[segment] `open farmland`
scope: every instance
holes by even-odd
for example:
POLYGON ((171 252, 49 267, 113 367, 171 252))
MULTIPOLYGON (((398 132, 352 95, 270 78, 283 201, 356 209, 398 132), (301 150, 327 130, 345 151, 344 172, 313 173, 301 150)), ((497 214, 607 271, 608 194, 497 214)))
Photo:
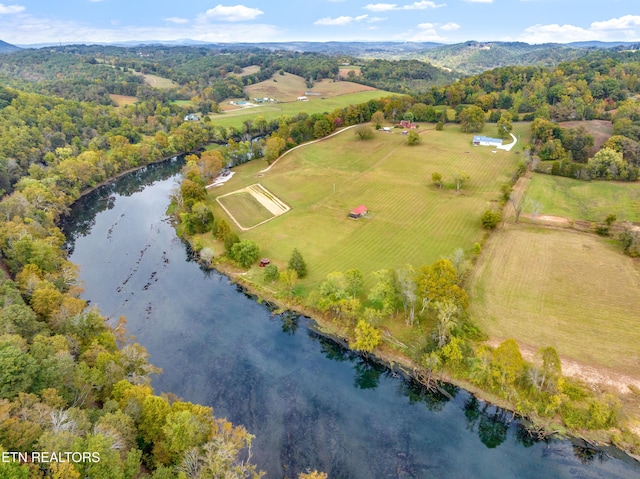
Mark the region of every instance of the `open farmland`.
MULTIPOLYGON (((390 133, 376 132, 373 139, 363 142, 350 130, 332 138, 300 148, 283 157, 267 172, 259 172, 266 165, 262 162, 253 162, 236 169, 235 177, 223 186, 212 191, 216 196, 235 191, 258 181, 293 208, 288 213, 245 233, 241 237, 256 241, 261 246, 261 254, 285 266, 293 248, 299 248, 309 266, 308 285, 318 284, 329 272, 358 268, 364 273, 369 285, 371 272, 383 268, 399 268, 409 263, 417 266, 430 263, 458 248, 468 249, 484 235, 479 219, 483 212, 498 195, 500 185, 509 179, 519 156, 515 151, 492 153, 490 148, 471 147, 472 134, 461 134, 456 126, 441 132, 431 129, 422 132, 423 144, 411 147, 407 145, 407 137, 396 130, 390 133), (432 184, 431 174, 439 171, 447 183, 451 182, 454 174, 462 169, 472 178, 459 194, 450 188, 439 189, 432 184), (349 210, 364 203, 370 210, 368 217, 356 220, 347 217, 349 210)), ((219 215, 224 213, 219 209, 214 214, 219 215)))
POLYGON ((335 82, 329 79, 325 79, 314 83, 313 87, 308 88, 305 79, 297 75, 290 74, 285 72, 283 75, 275 74, 268 80, 245 87, 245 91, 249 98, 260 98, 267 97, 283 102, 296 101, 298 97, 303 96, 309 91, 309 97, 316 97, 325 98, 347 94, 368 91, 374 91, 375 88, 368 86, 346 81, 341 81, 335 82))
POLYGON ((532 200, 537 200, 543 205, 541 213, 547 215, 563 216, 568 218, 592 221, 603 221, 609 213, 614 213, 619 221, 640 221, 640 183, 636 182, 591 181, 587 182, 563 177, 540 174, 535 174, 527 190, 527 197, 532 200))
POLYGON ((638 348, 640 341, 640 271, 632 258, 624 256, 602 238, 572 231, 545 229, 511 225, 491 236, 469 282, 471 302, 471 318, 494 339, 514 338, 521 344, 535 348, 553 346, 562 355, 584 363, 605 366, 626 374, 637 375, 640 352, 638 348))
POLYGON ((271 103, 261 104, 257 106, 228 111, 222 114, 213 114, 209 115, 212 121, 212 124, 227 127, 233 126, 237 128, 241 128, 244 121, 248 119, 253 119, 258 116, 261 116, 268 120, 274 119, 284 115, 294 116, 302 112, 309 114, 330 112, 338 108, 343 108, 349 105, 363 103, 372 99, 376 99, 393 95, 393 93, 377 90, 373 90, 357 93, 347 94, 323 99, 322 97, 309 97, 309 101, 302 102, 296 101, 285 103, 271 103))
POLYGON ((138 98, 134 96, 130 96, 114 94, 109 94, 109 96, 114 103, 119 107, 135 104, 138 100, 138 98))

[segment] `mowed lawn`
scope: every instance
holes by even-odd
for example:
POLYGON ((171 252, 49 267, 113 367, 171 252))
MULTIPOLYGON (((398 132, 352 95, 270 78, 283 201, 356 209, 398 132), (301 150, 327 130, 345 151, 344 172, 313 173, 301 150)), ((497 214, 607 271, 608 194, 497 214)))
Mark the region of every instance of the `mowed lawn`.
MULTIPOLYGON (((261 246, 261 255, 269 257, 280 265, 285 266, 294 247, 300 249, 309 267, 307 286, 317 285, 330 272, 358 268, 364 273, 368 286, 372 284, 371 272, 383 268, 398 268, 411 264, 417 267, 451 254, 456 248, 468 249, 485 234, 480 225, 480 216, 498 196, 500 185, 509 179, 520 156, 513 151, 492 153, 490 148, 471 146, 472 135, 460 133, 458 126, 452 126, 439 133, 433 129, 421 132, 422 145, 407 146, 407 137, 397 129, 390 133, 376 132, 373 139, 366 141, 359 140, 352 130, 323 141, 303 147, 281 158, 269 172, 259 173, 265 162, 254 162, 238 168, 233 180, 209 193, 218 196, 259 181, 272 192, 292 207, 291 211, 250 231, 242 233, 241 237, 256 241, 261 246), (432 172, 440 172, 446 182, 453 182, 453 175, 460 170, 467 172, 470 179, 459 194, 450 188, 439 189, 432 184, 432 172), (370 210, 369 217, 356 220, 348 218, 349 211, 362 204, 370 210)), ((218 209, 214 215, 224 214, 218 209)))
POLYGON ((239 191, 239 192, 217 199, 230 213, 243 228, 250 228, 275 216, 258 202, 251 194, 246 191, 239 191))
POLYGON ((541 214, 560 216, 591 221, 603 221, 609 213, 614 213, 619 221, 640 221, 640 182, 582 181, 562 177, 539 174, 535 174, 529 186, 527 193, 528 198, 539 201, 543 206, 541 214))
POLYGON ((496 231, 488 241, 467 287, 471 298, 471 319, 493 338, 500 339, 512 338, 531 347, 553 346, 562 355, 582 362, 610 367, 627 374, 637 375, 640 356, 640 270, 634 260, 623 255, 602 238, 573 231, 541 229, 529 226, 511 226, 496 231))

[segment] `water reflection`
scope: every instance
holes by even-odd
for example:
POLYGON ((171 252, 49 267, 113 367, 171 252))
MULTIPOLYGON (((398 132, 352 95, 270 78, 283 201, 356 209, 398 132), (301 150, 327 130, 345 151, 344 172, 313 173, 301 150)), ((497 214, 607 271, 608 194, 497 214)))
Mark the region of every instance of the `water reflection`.
POLYGON ((276 314, 218 273, 201 270, 164 216, 178 164, 157 168, 158 164, 134 175, 98 191, 74 207, 73 218, 65 227, 73 262, 80 263, 86 294, 108 317, 127 316, 130 333, 149 350, 152 362, 165 371, 153 381, 158 392, 171 391, 187 400, 212 405, 216 414, 246 427, 254 436, 254 459, 270 478, 293 478, 310 468, 327 472, 332 479, 435 477, 511 478, 640 477, 640 468, 631 459, 589 451, 589 447, 552 439, 543 443, 534 439, 511 414, 480 401, 452 385, 440 384, 432 391, 417 382, 353 352, 314 331, 310 320, 292 313, 276 314))

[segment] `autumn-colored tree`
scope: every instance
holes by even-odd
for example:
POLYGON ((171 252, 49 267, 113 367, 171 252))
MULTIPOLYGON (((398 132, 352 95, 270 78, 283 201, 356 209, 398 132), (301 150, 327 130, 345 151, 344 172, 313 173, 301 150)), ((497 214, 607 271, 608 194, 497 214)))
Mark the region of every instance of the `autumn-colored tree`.
POLYGON ((485 121, 485 114, 483 110, 479 107, 474 105, 463 109, 460 113, 459 117, 461 128, 463 132, 478 132, 482 131, 485 121))
POLYGON ((284 150, 286 146, 285 139, 281 138, 278 136, 272 136, 266 140, 266 143, 264 152, 264 156, 268 164, 273 163, 281 154, 284 150))
POLYGON ((364 320, 362 319, 358 321, 355 330, 355 340, 350 345, 352 349, 362 351, 366 353, 372 352, 381 342, 381 332, 375 328, 364 320))

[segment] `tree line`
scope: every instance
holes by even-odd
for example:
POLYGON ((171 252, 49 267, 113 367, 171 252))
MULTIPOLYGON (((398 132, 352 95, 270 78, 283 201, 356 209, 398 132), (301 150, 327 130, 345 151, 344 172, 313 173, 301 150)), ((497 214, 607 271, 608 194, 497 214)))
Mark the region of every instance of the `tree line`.
POLYGON ((16 478, 48 477, 65 478, 87 477, 117 479, 146 477, 156 479, 221 476, 243 478, 261 476, 251 461, 251 435, 245 430, 213 416, 211 408, 186 402, 169 395, 156 395, 150 386, 150 376, 159 371, 149 363, 145 349, 127 336, 125 318, 112 325, 82 299, 75 266, 68 261, 63 249, 64 237, 56 224, 83 191, 132 167, 195 148, 209 141, 207 130, 199 125, 175 124, 167 134, 163 126, 149 122, 137 124, 127 114, 100 105, 81 103, 1 88, 0 120, 3 142, 0 163, 3 168, 3 187, 12 192, 0 200, 0 258, 11 274, 0 279, 0 425, 0 450, 32 453, 41 451, 96 452, 101 461, 67 462, 1 462, 0 476, 16 478), (155 130, 156 136, 147 134, 146 129, 155 130))

